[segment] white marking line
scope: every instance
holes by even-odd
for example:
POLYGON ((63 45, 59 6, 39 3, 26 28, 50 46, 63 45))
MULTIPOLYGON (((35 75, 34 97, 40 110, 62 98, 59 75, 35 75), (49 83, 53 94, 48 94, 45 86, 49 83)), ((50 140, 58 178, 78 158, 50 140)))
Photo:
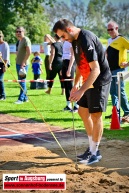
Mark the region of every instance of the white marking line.
POLYGON ((20 136, 21 135, 26 136, 24 135, 29 135, 34 137, 36 139, 43 141, 54 143, 54 142, 40 138, 35 136, 36 135, 31 134, 27 133, 29 134, 19 134, 20 133, 16 131, 8 128, 2 127, 0 125, 0 129, 7 130, 5 131, 10 131, 14 133, 16 133, 16 134, 8 135, 0 135, 0 138, 4 138, 1 136, 5 136, 5 138, 9 136, 11 137, 12 136, 13 137, 15 135, 16 136, 17 133, 17 136, 19 135, 20 136))
POLYGON ((0 138, 9 138, 13 137, 24 136, 23 134, 12 134, 10 135, 0 135, 0 138))

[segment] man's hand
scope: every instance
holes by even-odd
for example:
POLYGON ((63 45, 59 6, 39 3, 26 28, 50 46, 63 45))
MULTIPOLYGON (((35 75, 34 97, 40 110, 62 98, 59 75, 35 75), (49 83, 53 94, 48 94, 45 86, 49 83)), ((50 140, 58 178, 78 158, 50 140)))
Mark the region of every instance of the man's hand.
POLYGON ((83 96, 84 92, 79 89, 79 90, 73 92, 71 89, 71 91, 69 99, 71 102, 79 101, 82 96, 83 96))
POLYGON ((74 86, 71 90, 69 99, 71 102, 76 101, 77 101, 82 97, 83 93, 81 90, 77 90, 79 89, 78 86, 74 86))
POLYGON ((125 68, 128 66, 129 66, 129 62, 122 62, 120 65, 120 67, 125 68))
POLYGON ((21 68, 24 68, 26 65, 24 62, 21 64, 21 68))

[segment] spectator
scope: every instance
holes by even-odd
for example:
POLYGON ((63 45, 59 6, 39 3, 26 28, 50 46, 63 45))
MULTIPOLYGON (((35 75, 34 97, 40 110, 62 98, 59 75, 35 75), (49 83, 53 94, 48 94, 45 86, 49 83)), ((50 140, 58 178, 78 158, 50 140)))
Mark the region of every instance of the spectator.
POLYGON ((34 76, 34 80, 40 79, 40 74, 43 72, 41 66, 41 58, 38 56, 36 56, 33 60, 32 65, 32 69, 34 76))
POLYGON ((60 72, 62 68, 63 61, 62 57, 63 53, 63 42, 61 42, 59 37, 56 34, 55 37, 56 42, 54 43, 52 43, 51 48, 51 53, 49 61, 49 76, 50 82, 48 82, 48 90, 45 92, 48 94, 50 94, 52 89, 53 83, 53 81, 57 74, 58 74, 59 77, 62 90, 61 94, 63 95, 64 93, 64 83, 65 82, 61 81, 62 77, 60 73, 60 72))
POLYGON ((70 101, 78 101, 79 107, 78 112, 83 122, 87 132, 89 140, 89 146, 84 154, 76 156, 82 160, 79 162, 89 165, 98 162, 102 157, 98 149, 101 139, 103 131, 103 125, 102 114, 106 109, 111 79, 111 74, 105 54, 103 47, 96 35, 89 31, 78 28, 74 26, 72 22, 66 19, 61 19, 54 24, 53 30, 59 37, 72 43, 75 59, 77 64, 76 73, 74 84, 74 86, 71 91, 70 96, 70 101), (83 84, 79 89, 78 86, 80 81, 81 75, 83 78, 83 84))
POLYGON ((44 37, 44 41, 43 45, 45 57, 44 63, 45 63, 46 78, 46 80, 49 80, 49 59, 51 52, 51 44, 55 42, 54 38, 52 37, 48 34, 47 33, 44 37))
POLYGON ((62 78, 65 79, 69 79, 68 81, 64 81, 65 92, 66 100, 66 108, 65 106, 64 111, 72 111, 77 112, 78 110, 78 106, 76 102, 75 102, 73 110, 72 109, 71 101, 69 99, 71 90, 73 86, 73 82, 74 76, 76 65, 73 51, 72 44, 70 42, 66 41, 64 41, 63 46, 63 59, 62 74, 62 78))
POLYGON ((21 87, 20 89, 20 93, 18 99, 15 103, 16 104, 22 104, 24 102, 28 102, 28 98, 26 94, 27 94, 26 79, 25 77, 21 77, 19 74, 19 73, 21 70, 22 69, 26 71, 27 74, 29 63, 29 59, 31 52, 31 43, 29 38, 25 36, 25 29, 22 27, 17 27, 16 32, 16 36, 19 41, 17 53, 16 60, 16 69, 18 77, 19 80, 23 80, 23 83, 22 81, 19 83, 21 87))
MULTIPOLYGON (((128 64, 127 61, 127 49, 129 49, 129 42, 126 38, 119 34, 118 29, 118 24, 114 21, 110 21, 107 25, 107 30, 111 38, 108 39, 108 46, 106 51, 107 57, 109 64, 110 69, 113 77, 112 80, 111 85, 110 92, 112 103, 112 105, 117 107, 117 110, 119 114, 119 106, 118 93, 118 89, 117 78, 116 76, 118 72, 124 72, 125 70, 126 65, 128 64)), ((129 105, 127 97, 125 91, 125 86, 124 81, 121 81, 120 90, 121 88, 121 106, 124 113, 122 120, 124 122, 128 122, 129 124, 129 105)), ((109 118, 112 116, 110 115, 106 117, 104 118, 109 118)))
POLYGON ((42 66, 42 62, 43 63, 41 56, 40 58, 40 52, 36 51, 37 52, 34 52, 33 56, 34 54, 34 56, 31 61, 32 64, 34 60, 35 62, 35 57, 38 56, 38 59, 41 61, 39 61, 42 66))
POLYGON ((7 42, 4 41, 4 36, 2 31, 0 31, 0 99, 1 101, 6 99, 6 96, 4 86, 4 81, 3 83, 4 77, 4 73, 6 72, 6 68, 7 68, 9 62, 10 56, 9 46, 7 42))

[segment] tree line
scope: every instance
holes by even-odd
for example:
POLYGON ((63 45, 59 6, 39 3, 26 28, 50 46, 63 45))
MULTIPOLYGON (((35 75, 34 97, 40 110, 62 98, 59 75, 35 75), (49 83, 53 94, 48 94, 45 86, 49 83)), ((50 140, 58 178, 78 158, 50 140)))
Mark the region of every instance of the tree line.
POLYGON ((107 33, 107 24, 111 19, 117 22, 119 26, 119 29, 120 33, 129 38, 129 2, 125 3, 121 3, 114 5, 112 0, 110 2, 106 0, 90 0, 87 7, 84 0, 70 0, 70 4, 69 5, 63 1, 59 2, 56 2, 54 8, 48 7, 47 6, 47 10, 50 16, 50 20, 52 24, 53 23, 58 19, 63 17, 71 20, 76 26, 90 30, 95 33, 98 37, 103 38, 107 38, 109 37, 107 33))
POLYGON ((43 36, 47 33, 51 33, 51 29, 53 25, 58 19, 62 18, 66 18, 72 21, 76 26, 90 30, 95 33, 98 37, 103 38, 108 38, 107 28, 107 24, 111 19, 115 21, 119 24, 119 29, 120 33, 129 38, 129 27, 128 23, 129 19, 129 3, 112 4, 112 0, 111 2, 107 2, 107 0, 90 0, 87 7, 85 1, 79 0, 69 0, 69 4, 63 1, 57 0, 0 0, 0 24, 1 22, 0 30, 2 30, 5 36, 6 41, 9 43, 15 43, 16 41, 15 34, 15 30, 17 26, 24 26, 27 32, 27 36, 31 39, 32 43, 43 43, 43 36))

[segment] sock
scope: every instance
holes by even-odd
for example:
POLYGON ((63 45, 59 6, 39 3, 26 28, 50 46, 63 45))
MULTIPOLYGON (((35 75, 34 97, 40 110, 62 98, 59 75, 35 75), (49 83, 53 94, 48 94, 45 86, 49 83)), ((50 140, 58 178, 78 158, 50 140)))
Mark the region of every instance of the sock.
POLYGON ((92 141, 91 152, 92 155, 96 155, 97 151, 98 151, 98 147, 100 143, 101 142, 96 142, 92 141))
POLYGON ((89 145, 90 151, 91 153, 92 141, 92 136, 88 136, 89 141, 89 145))
POLYGON ((67 106, 70 108, 72 108, 71 101, 67 101, 67 106))
POLYGON ((79 108, 79 104, 78 106, 77 102, 74 102, 74 107, 79 108))

